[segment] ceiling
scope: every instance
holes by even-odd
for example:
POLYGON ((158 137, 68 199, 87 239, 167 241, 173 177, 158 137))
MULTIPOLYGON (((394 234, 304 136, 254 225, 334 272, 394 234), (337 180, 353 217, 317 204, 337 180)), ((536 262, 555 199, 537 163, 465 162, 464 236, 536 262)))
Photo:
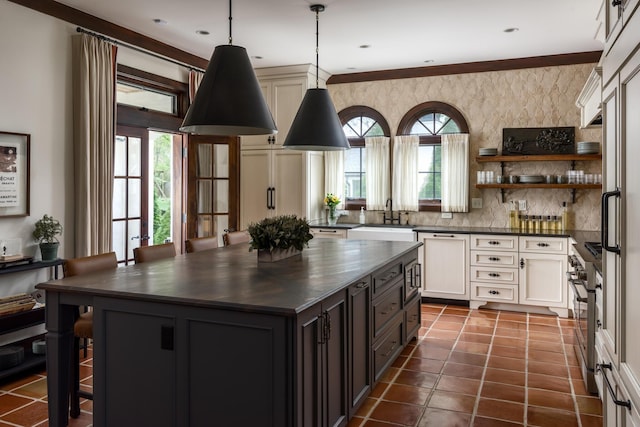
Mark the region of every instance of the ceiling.
MULTIPOLYGON (((604 46, 594 38, 598 27, 596 16, 601 0, 335 0, 325 0, 326 10, 320 14, 319 67, 333 74, 338 74, 530 57, 601 50, 604 46), (513 32, 504 32, 509 28, 518 28, 513 32)), ((57 0, 58 2, 122 26, 208 60, 217 44, 228 44, 229 26, 229 2, 222 0, 57 0), (196 34, 197 30, 207 30, 209 35, 196 34), (163 23, 154 23, 153 19, 161 19, 163 23)), ((315 41, 316 28, 315 15, 309 8, 316 1, 308 0, 236 0, 233 4, 233 44, 245 47, 255 68, 316 62, 315 41)))

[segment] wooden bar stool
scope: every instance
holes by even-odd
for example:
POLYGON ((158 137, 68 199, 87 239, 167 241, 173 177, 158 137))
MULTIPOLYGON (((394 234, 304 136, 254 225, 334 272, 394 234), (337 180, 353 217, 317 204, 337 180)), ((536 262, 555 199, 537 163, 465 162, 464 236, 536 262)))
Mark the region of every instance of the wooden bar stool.
MULTIPOLYGON (((90 310, 83 313, 79 313, 74 325, 74 340, 72 376, 70 395, 70 417, 77 418, 80 413, 80 397, 93 400, 93 394, 80 389, 80 358, 79 354, 80 348, 80 339, 84 339, 85 343, 84 347, 85 357, 88 340, 93 338, 93 312, 90 310)), ((64 277, 69 277, 83 275, 103 270, 114 269, 118 267, 117 258, 115 252, 108 253, 65 260, 63 264, 64 277)))
POLYGON ((176 256, 176 252, 174 244, 171 242, 163 244, 150 246, 137 247, 133 249, 134 259, 136 264, 148 262, 174 257, 176 256))
POLYGON ((251 237, 247 230, 243 230, 239 231, 230 231, 224 234, 223 237, 224 246, 226 246, 249 242, 251 239, 251 237))
POLYGON ((213 249, 218 247, 218 238, 214 236, 208 237, 191 238, 185 241, 186 252, 191 253, 206 250, 213 249))

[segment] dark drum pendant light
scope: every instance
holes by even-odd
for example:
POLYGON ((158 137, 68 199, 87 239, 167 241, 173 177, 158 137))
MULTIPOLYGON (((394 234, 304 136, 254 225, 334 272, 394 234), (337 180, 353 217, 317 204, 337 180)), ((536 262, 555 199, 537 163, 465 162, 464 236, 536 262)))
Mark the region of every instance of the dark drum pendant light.
POLYGON ((194 100, 187 113, 180 129, 181 131, 194 134, 227 136, 273 134, 277 132, 274 120, 264 98, 254 71, 250 62, 245 48, 232 45, 231 28, 231 0, 229 0, 229 44, 217 46, 214 51, 194 100))
POLYGON ((311 88, 307 90, 283 146, 284 148, 311 151, 329 151, 350 149, 349 144, 327 89, 318 87, 318 32, 319 13, 325 10, 324 5, 313 5, 309 8, 316 13, 316 88, 311 88))

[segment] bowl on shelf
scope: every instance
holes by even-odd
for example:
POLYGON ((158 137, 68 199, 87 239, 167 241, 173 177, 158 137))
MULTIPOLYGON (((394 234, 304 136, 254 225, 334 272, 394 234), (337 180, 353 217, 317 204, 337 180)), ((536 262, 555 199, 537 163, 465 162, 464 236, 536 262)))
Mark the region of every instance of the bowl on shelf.
POLYGON ((482 156, 496 156, 498 152, 497 153, 497 148, 480 148, 479 151, 479 155, 482 156))
POLYGON ((525 184, 537 183, 541 183, 545 182, 545 177, 542 175, 520 175, 520 183, 525 184))

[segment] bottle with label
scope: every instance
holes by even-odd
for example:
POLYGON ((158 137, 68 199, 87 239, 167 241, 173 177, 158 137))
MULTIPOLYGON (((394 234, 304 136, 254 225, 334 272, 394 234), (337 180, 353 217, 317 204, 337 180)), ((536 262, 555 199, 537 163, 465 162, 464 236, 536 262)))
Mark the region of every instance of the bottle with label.
POLYGON ((361 207, 361 210, 359 216, 359 223, 361 224, 365 224, 365 218, 364 207, 361 207))

